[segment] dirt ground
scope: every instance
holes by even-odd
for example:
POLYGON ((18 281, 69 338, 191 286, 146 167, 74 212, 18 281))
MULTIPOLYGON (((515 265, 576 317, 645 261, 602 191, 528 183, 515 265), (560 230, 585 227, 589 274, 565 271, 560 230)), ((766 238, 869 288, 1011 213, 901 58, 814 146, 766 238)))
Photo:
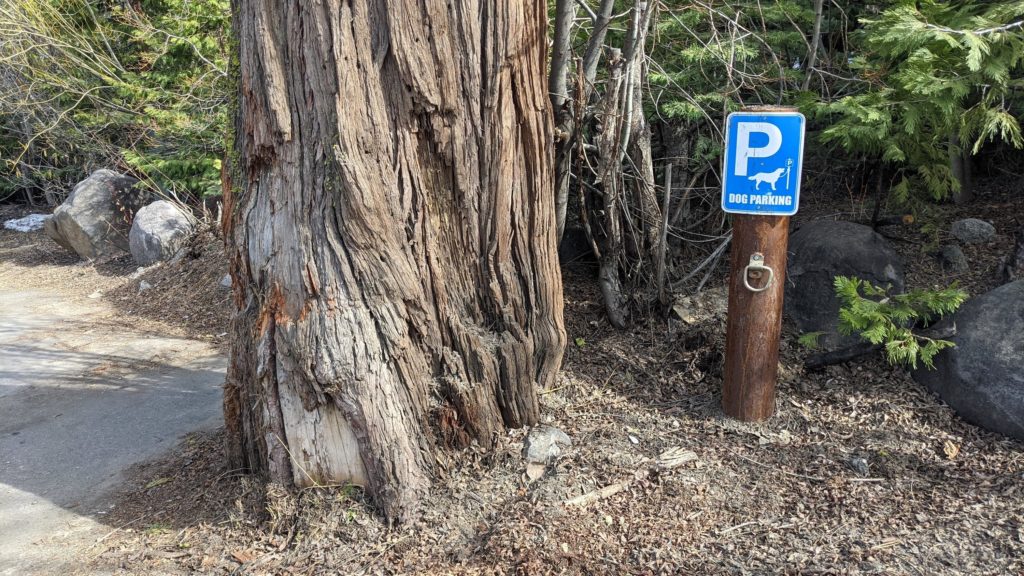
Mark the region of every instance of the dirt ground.
MULTIPOLYGON (((138 467, 106 521, 112 532, 82 555, 82 573, 164 574, 1024 574, 1024 445, 967 425, 905 373, 873 358, 805 374, 795 333, 784 335, 776 416, 764 424, 742 424, 724 418, 719 407, 725 307, 720 297, 700 297, 693 322, 654 320, 621 332, 608 325, 590 270, 578 269, 565 272, 566 321, 570 344, 557 386, 541 392, 544 421, 569 433, 574 446, 537 481, 528 481, 521 452, 525 430, 511 430, 493 451, 471 449, 444 457, 434 491, 418 521, 396 527, 383 522, 358 487, 315 488, 294 493, 225 467, 221 433, 192 435, 165 458, 138 467), (673 448, 694 452, 697 458, 671 470, 657 464, 658 456, 673 448), (625 489, 584 506, 568 506, 564 501, 619 483, 625 489)), ((125 313, 174 322, 191 334, 217 340, 226 331, 227 295, 216 290, 224 265, 212 239, 195 251, 197 256, 133 279, 128 265, 75 266, 39 236, 0 232, 0 250, 14 242, 46 264, 35 266, 38 281, 80 283, 85 291, 96 285, 124 304, 125 313), (160 300, 136 292, 139 280, 150 277, 161 292, 160 300)), ((1000 235, 991 245, 965 248, 973 271, 958 280, 974 295, 995 286, 996 259, 1012 244, 1013 217, 1024 214, 1024 193, 994 184, 967 215, 993 220, 1000 235)), ((910 286, 943 284, 950 281, 920 249, 934 240, 909 227, 886 231, 907 260, 910 286)), ((832 206, 808 203, 803 217, 827 217, 832 206)))

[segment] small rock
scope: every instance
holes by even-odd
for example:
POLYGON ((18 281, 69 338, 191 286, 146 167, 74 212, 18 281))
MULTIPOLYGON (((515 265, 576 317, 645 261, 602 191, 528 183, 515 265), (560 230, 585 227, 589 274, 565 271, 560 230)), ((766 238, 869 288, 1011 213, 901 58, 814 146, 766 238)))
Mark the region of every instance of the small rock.
POLYGON ((528 463, 534 463, 545 464, 554 460, 561 454, 563 449, 571 446, 571 439, 566 433, 555 427, 541 425, 531 429, 524 442, 523 455, 528 463))
POLYGON ((792 434, 787 430, 783 430, 778 433, 777 439, 778 443, 784 446, 791 444, 793 440, 792 434))
POLYGON ((996 232, 995 227, 991 224, 982 220, 971 218, 955 221, 951 226, 950 233, 958 240, 966 244, 973 244, 982 243, 990 241, 995 238, 996 232))
POLYGON ((677 298, 673 305, 672 310, 679 320, 688 325, 694 324, 702 320, 719 318, 724 319, 727 311, 728 295, 727 287, 723 287, 710 289, 691 295, 677 298))
POLYGON ((959 246, 952 244, 941 246, 938 256, 942 268, 947 271, 958 274, 966 273, 969 269, 967 257, 959 246))
POLYGON ((224 288, 231 288, 232 284, 232 279, 230 274, 225 274, 220 281, 219 285, 224 288))
POLYGON ((100 298, 104 295, 101 291, 97 290, 92 293, 87 297, 91 299, 96 299, 100 298))
POLYGON ((847 462, 848 466, 860 476, 862 477, 866 477, 870 476, 870 469, 867 460, 861 457, 854 457, 847 462))
POLYGON ((535 481, 543 476, 546 469, 546 465, 542 463, 537 463, 531 462, 527 463, 526 470, 526 474, 527 478, 531 481, 535 481))
POLYGON ((629 435, 628 436, 629 440, 632 444, 637 445, 640 443, 639 439, 635 436, 631 434, 629 435))
POLYGON ((152 288, 152 285, 148 282, 144 280, 139 283, 138 290, 140 294, 143 292, 152 288))

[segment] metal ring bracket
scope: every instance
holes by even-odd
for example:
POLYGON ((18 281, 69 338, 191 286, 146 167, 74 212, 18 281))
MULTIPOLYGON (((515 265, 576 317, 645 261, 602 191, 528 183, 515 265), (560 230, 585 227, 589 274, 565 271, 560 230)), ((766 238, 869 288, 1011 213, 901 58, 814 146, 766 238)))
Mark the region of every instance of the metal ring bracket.
POLYGON ((742 274, 744 287, 751 292, 762 292, 768 289, 771 285, 774 279, 774 272, 771 268, 764 264, 764 255, 758 252, 754 252, 751 256, 748 264, 744 269, 742 274), (768 275, 767 280, 763 287, 755 288, 748 282, 751 275, 756 279, 760 278, 761 274, 766 271, 768 275))

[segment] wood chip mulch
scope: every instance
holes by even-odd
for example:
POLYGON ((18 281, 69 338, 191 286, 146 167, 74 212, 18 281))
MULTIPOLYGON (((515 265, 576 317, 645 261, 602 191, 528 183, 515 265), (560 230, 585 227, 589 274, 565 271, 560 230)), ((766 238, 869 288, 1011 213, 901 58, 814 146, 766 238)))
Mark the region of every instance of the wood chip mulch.
MULTIPOLYGON (((541 393, 545 422, 569 433, 574 445, 536 481, 528 481, 521 452, 525 430, 511 430, 493 451, 471 449, 445 456, 439 466, 439 479, 417 522, 387 526, 358 488, 338 487, 291 492, 225 467, 222 432, 192 435, 165 458, 133 468, 114 508, 101 519, 112 531, 82 554, 81 573, 148 574, 945 574, 999 575, 1024 573, 1024 445, 967 424, 902 371, 876 357, 805 374, 795 333, 784 335, 776 416, 764 424, 743 424, 724 418, 719 407, 725 324, 721 306, 705 305, 687 321, 657 319, 620 332, 608 325, 590 271, 566 272, 566 319, 570 345, 557 386, 541 393), (655 464, 670 448, 693 452, 697 457, 669 470, 655 464), (620 483, 624 489, 583 506, 566 506, 565 501, 620 483)), ((191 333, 213 338, 227 330, 227 295, 216 292, 224 258, 211 248, 173 268, 168 266, 132 280, 109 292, 139 314, 174 318, 191 333), (151 282, 159 299, 136 292, 139 280, 151 282), (141 296, 158 303, 143 306, 141 296)), ((975 295, 996 285, 990 274, 1012 232, 1013 213, 1024 214, 1024 196, 1006 188, 989 191, 969 215, 994 221, 1000 236, 990 245, 965 248, 973 269, 960 283, 975 295)), ((913 229, 897 229, 895 244, 908 260, 910 286, 945 283, 920 250, 926 240, 913 229)), ((0 252, 25 268, 44 265, 49 283, 77 267, 0 235, 0 252)), ((89 276, 102 284, 102 269, 89 276)))

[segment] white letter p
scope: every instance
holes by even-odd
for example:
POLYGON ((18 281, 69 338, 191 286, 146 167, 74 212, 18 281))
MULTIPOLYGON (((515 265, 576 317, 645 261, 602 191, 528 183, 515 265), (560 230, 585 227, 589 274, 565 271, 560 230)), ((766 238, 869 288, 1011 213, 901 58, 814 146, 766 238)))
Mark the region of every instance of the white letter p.
POLYGON ((780 149, 782 142, 782 134, 778 127, 773 124, 762 122, 737 122, 737 138, 735 172, 736 176, 748 176, 748 158, 764 158, 772 156, 780 149), (764 133, 769 138, 766 145, 762 147, 750 147, 751 133, 764 133))

